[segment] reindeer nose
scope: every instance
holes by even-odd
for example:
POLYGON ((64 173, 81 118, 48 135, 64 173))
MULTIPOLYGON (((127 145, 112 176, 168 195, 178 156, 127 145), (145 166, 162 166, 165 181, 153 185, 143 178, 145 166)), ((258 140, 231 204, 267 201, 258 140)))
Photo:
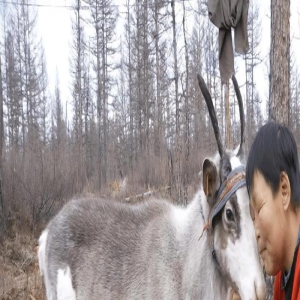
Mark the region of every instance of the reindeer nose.
POLYGON ((266 298, 266 286, 264 282, 259 282, 259 284, 256 280, 254 283, 255 287, 256 300, 265 300, 266 298))

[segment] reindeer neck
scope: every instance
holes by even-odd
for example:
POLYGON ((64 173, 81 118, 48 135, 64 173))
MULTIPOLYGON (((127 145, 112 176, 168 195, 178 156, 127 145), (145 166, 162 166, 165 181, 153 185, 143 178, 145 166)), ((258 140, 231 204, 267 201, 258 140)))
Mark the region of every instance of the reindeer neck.
POLYGON ((183 278, 183 286, 188 287, 185 293, 187 299, 223 299, 225 294, 229 300, 229 289, 226 283, 222 278, 220 273, 212 256, 211 250, 209 246, 208 234, 205 232, 200 240, 199 239, 206 221, 204 216, 208 215, 208 207, 204 193, 199 192, 191 203, 187 209, 189 213, 189 225, 186 233, 184 236, 183 246, 185 249, 185 262, 183 278), (205 290, 205 295, 200 293, 205 290))

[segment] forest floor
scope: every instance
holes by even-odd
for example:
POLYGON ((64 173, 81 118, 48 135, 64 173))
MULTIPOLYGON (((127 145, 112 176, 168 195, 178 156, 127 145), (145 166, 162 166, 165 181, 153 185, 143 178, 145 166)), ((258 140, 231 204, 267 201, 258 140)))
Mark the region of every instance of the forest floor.
POLYGON ((16 234, 13 236, 7 237, 4 241, 3 245, 0 246, 0 300, 46 300, 42 279, 39 272, 37 256, 35 252, 35 248, 37 245, 37 240, 32 236, 24 234, 16 234))

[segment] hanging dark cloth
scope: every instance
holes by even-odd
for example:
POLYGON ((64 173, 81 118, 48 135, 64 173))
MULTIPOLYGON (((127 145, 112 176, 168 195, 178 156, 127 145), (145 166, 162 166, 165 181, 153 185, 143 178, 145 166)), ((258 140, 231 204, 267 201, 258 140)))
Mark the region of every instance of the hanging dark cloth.
POLYGON ((219 28, 219 65, 222 83, 226 83, 234 73, 234 58, 231 28, 234 28, 235 51, 240 54, 245 54, 248 50, 249 46, 248 42, 247 25, 249 2, 249 0, 208 0, 208 7, 209 17, 212 23, 219 28))

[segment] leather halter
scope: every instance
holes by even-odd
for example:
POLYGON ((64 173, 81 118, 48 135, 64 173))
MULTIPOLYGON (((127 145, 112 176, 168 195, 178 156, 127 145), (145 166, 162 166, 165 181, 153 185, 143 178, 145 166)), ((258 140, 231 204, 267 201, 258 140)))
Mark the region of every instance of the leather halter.
POLYGON ((200 240, 206 230, 208 230, 209 236, 209 243, 212 251, 212 255, 219 268, 219 264, 214 246, 212 227, 213 220, 218 214, 222 209, 231 196, 240 188, 246 185, 245 172, 245 166, 239 166, 230 172, 222 183, 219 189, 216 197, 217 201, 210 212, 208 220, 203 229, 203 231, 199 239, 200 240))

